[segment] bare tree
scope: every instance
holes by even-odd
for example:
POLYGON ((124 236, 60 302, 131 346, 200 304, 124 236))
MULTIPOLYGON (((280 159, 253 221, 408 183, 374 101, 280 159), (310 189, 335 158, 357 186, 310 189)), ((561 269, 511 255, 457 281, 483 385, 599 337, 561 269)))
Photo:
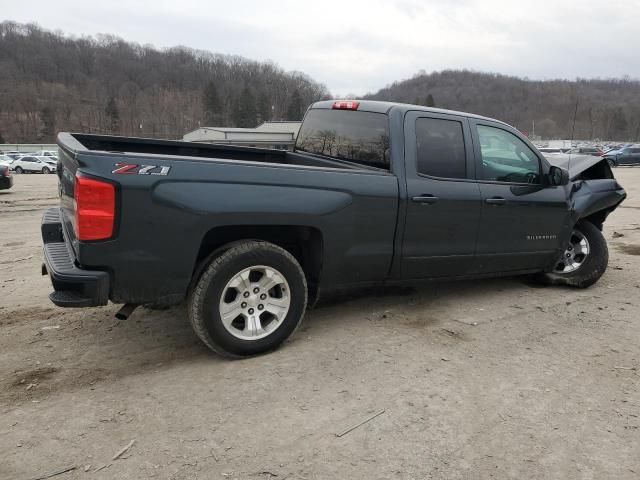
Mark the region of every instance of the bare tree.
POLYGON ((429 74, 423 71, 409 79, 393 83, 375 93, 367 94, 363 98, 403 102, 411 102, 429 95, 438 100, 438 107, 466 111, 500 119, 528 131, 534 121, 537 132, 545 138, 569 138, 572 132, 576 102, 578 106, 575 122, 575 137, 583 139, 601 139, 639 141, 640 130, 636 127, 640 114, 640 81, 627 78, 619 79, 590 79, 534 81, 496 74, 475 72, 463 70, 448 70, 429 74))
POLYGON ((253 99, 244 97, 245 117, 251 117, 242 124, 254 126, 260 120, 285 118, 292 93, 298 91, 303 106, 330 95, 327 88, 299 72, 286 72, 271 62, 260 63, 236 56, 223 55, 180 47, 161 50, 128 42, 111 35, 99 35, 95 37, 72 38, 45 30, 36 25, 4 22, 0 25, 0 128, 7 142, 36 142, 53 141, 58 130, 180 138, 185 132, 213 121, 219 125, 231 125, 237 116, 236 110, 246 85, 253 99), (215 86, 217 102, 211 92, 211 85, 215 86))

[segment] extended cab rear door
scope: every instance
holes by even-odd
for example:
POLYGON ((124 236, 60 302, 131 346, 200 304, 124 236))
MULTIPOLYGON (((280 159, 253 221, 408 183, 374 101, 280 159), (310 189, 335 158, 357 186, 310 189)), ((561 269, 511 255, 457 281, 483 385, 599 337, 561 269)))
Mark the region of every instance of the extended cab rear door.
POLYGON ((475 170, 472 141, 467 118, 460 116, 419 111, 410 111, 405 116, 405 156, 407 193, 406 216, 402 248, 402 277, 406 279, 467 275, 475 272, 475 248, 481 209, 480 191, 475 179, 475 170))

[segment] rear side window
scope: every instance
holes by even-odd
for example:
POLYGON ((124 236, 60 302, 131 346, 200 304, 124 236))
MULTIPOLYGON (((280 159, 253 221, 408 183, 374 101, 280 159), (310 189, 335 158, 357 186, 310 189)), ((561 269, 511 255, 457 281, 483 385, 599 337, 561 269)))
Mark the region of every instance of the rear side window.
POLYGON ((389 137, 388 118, 386 114, 345 110, 312 109, 307 114, 299 132, 296 143, 296 150, 354 162, 378 168, 389 169, 390 165, 389 154, 389 137))
POLYGON ((417 169, 419 173, 431 176, 450 178, 466 178, 466 161, 465 148, 462 124, 458 121, 429 118, 417 118, 416 123, 417 163, 417 169))

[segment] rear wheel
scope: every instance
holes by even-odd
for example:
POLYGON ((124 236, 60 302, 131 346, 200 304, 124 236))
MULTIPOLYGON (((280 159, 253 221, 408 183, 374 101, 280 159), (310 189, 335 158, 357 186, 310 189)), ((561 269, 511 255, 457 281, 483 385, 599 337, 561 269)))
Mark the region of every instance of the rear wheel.
POLYGON ((44 174, 48 174, 50 173, 50 169, 47 167, 43 167, 42 169, 42 173, 44 174))
POLYGON ((224 356, 235 357, 251 356, 273 350, 292 334, 300 323, 305 311, 307 302, 307 287, 304 272, 294 257, 287 251, 273 244, 257 241, 246 241, 233 246, 211 261, 198 281, 189 298, 188 307, 189 317, 195 332, 204 343, 215 352, 224 356))
POLYGON ((606 242, 600 230, 589 221, 581 221, 576 224, 561 256, 551 272, 542 274, 536 278, 548 284, 561 284, 584 288, 588 287, 597 282, 604 273, 608 264, 608 250, 606 242))
POLYGON ((615 160, 611 158, 609 158, 608 157, 607 162, 611 168, 612 166, 612 168, 617 166, 617 164, 615 160))
POLYGON ((24 171, 22 167, 19 166, 15 168, 15 172, 16 174, 20 174, 24 173, 24 171))

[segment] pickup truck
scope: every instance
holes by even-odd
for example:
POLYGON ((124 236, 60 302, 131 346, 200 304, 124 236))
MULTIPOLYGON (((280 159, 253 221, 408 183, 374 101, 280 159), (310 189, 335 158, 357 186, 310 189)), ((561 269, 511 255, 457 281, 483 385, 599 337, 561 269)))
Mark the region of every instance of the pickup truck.
POLYGON ((577 159, 569 170, 550 164, 520 132, 503 122, 471 114, 404 104, 364 101, 319 101, 308 108, 293 151, 286 151, 146 139, 66 133, 58 134, 60 206, 46 211, 41 226, 44 248, 43 274, 49 274, 54 288, 50 301, 61 307, 92 307, 112 302, 125 304, 116 316, 125 319, 137 305, 168 305, 186 302, 188 315, 197 335, 214 351, 232 358, 253 355, 274 349, 297 328, 305 312, 322 295, 352 287, 415 282, 426 279, 474 278, 529 274, 541 282, 587 287, 602 276, 608 263, 607 245, 601 232, 605 219, 627 196, 604 159, 596 157, 577 159))

